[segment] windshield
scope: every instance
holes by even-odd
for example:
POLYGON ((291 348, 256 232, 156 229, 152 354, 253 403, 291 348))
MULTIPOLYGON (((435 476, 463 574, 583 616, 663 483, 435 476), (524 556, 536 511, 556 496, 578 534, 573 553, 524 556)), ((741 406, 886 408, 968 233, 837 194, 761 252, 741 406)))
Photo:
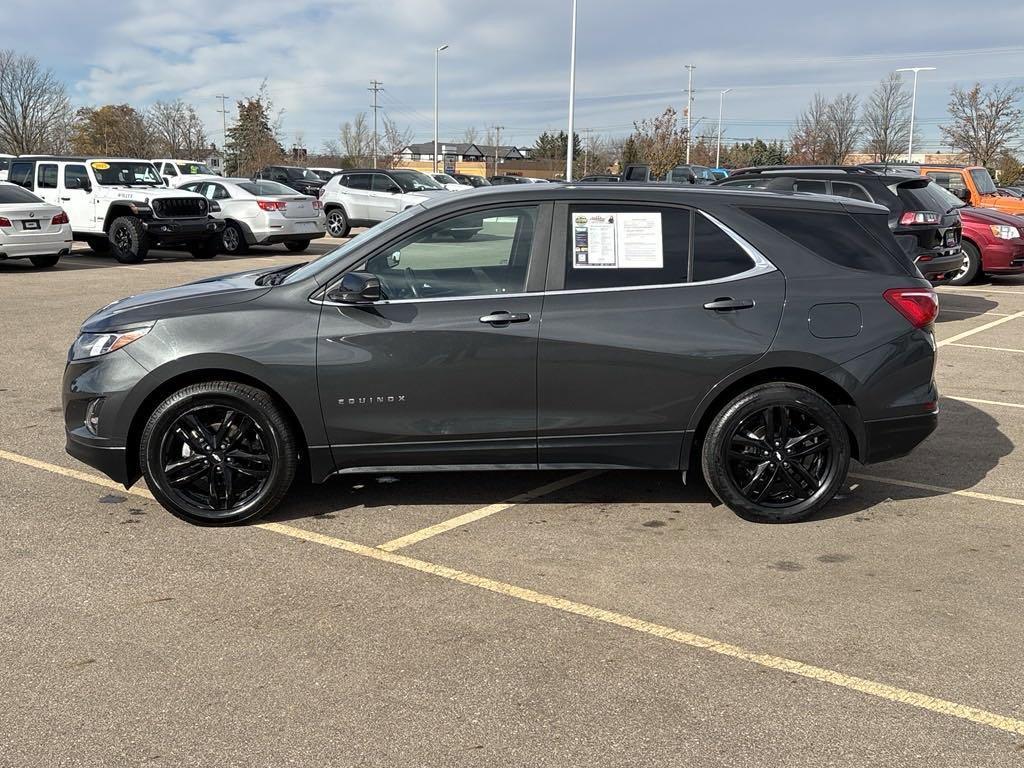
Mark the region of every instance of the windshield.
POLYGON ((286 170, 289 179, 299 179, 309 181, 321 181, 322 179, 315 173, 307 169, 297 168, 288 168, 286 170))
POLYGON ((418 171, 406 169, 404 170, 391 170, 391 175, 400 186, 404 192, 414 192, 426 190, 430 190, 445 189, 442 185, 426 174, 418 171))
POLYGON ((158 174, 152 163, 144 162, 93 161, 91 165, 98 184, 105 186, 122 185, 164 186, 162 177, 158 174))
POLYGON ((354 237, 338 248, 305 265, 301 268, 289 274, 284 283, 296 283, 308 278, 322 271, 328 270, 341 261, 355 249, 361 247, 371 238, 376 239, 412 217, 421 214, 424 209, 422 205, 414 205, 374 226, 358 237, 354 237))
POLYGON ((205 164, 196 162, 191 162, 187 163, 178 163, 178 169, 182 175, 216 175, 214 171, 205 164))
POLYGON ((449 175, 445 174, 434 174, 433 178, 443 184, 449 184, 460 183, 456 179, 449 175))
POLYGON ((983 168, 977 168, 970 171, 971 177, 980 195, 995 195, 997 190, 994 182, 991 176, 987 170, 983 168))
POLYGON ((288 186, 275 182, 264 180, 240 182, 236 185, 254 195, 283 195, 294 196, 300 193, 288 186))

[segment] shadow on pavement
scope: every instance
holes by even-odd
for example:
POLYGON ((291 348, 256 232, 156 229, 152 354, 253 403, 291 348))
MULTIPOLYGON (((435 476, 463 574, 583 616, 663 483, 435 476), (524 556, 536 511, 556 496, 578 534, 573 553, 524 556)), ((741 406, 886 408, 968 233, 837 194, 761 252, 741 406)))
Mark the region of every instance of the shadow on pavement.
POLYGON ((937 319, 938 323, 956 321, 978 316, 990 311, 995 310, 998 306, 997 302, 981 296, 973 296, 961 294, 941 293, 939 297, 940 312, 937 319))

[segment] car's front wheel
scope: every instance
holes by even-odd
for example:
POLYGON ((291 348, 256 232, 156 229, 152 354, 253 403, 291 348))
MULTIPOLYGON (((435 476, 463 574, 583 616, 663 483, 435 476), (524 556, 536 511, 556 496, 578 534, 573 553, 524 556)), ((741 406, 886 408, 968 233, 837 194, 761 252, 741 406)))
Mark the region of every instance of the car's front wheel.
POLYGON ((332 208, 326 212, 326 228, 329 235, 335 238, 342 238, 347 237, 350 231, 350 227, 348 219, 344 209, 340 208, 332 208))
POLYGON ((257 519, 274 509, 285 496, 295 475, 298 459, 294 434, 284 415, 268 394, 254 387, 234 382, 208 382, 188 386, 172 394, 158 406, 148 419, 140 441, 140 465, 148 485, 155 498, 171 513, 191 523, 211 525, 228 525, 257 519))
POLYGON ((61 255, 45 255, 43 256, 34 256, 30 257, 30 261, 35 268, 51 268, 58 264, 61 255))
POLYGON ((953 275, 947 282, 948 285, 966 285, 972 283, 980 274, 982 266, 982 261, 979 249, 971 243, 964 241, 962 247, 964 259, 960 270, 953 275))
POLYGON ((297 253, 302 252, 308 249, 310 245, 310 240, 304 240, 298 240, 286 241, 284 244, 288 251, 297 253))
POLYGON ((758 522, 793 522, 818 512, 832 500, 846 478, 850 459, 850 444, 845 425, 830 403, 806 387, 789 383, 771 383, 754 387, 731 400, 714 418, 704 440, 701 459, 705 480, 718 498, 742 518, 758 522))
POLYGON ((214 236, 205 239, 198 243, 192 244, 189 248, 191 255, 196 259, 202 260, 215 258, 219 252, 220 246, 220 237, 214 236))
POLYGON ((147 255, 149 248, 143 223, 137 218, 133 216, 122 216, 115 219, 111 224, 108 237, 112 253, 118 262, 128 264, 140 263, 147 255))

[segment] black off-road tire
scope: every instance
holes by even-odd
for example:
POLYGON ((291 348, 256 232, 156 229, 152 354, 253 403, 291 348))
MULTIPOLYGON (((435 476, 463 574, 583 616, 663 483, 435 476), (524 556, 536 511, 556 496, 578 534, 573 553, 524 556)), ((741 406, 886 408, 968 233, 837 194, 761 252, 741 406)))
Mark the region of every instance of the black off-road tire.
POLYGON ((326 214, 326 223, 327 233, 334 238, 344 238, 349 235, 351 227, 346 213, 343 208, 337 207, 328 210, 326 214))
POLYGON ((99 255, 106 255, 110 253, 111 249, 110 241, 106 237, 100 236, 91 236, 86 239, 86 243, 91 251, 99 255))
POLYGON ((213 259, 218 255, 221 244, 221 240, 220 235, 209 237, 202 241, 191 245, 189 250, 193 258, 202 260, 213 259))
POLYGON ((143 224, 139 219, 133 216, 122 216, 117 218, 111 223, 108 236, 111 251, 117 261, 126 264, 135 264, 144 260, 149 250, 149 245, 143 224))
MULTIPOLYGON (((737 515, 750 521, 768 523, 795 522, 817 513, 830 502, 846 480, 851 455, 849 435, 841 418, 829 402, 810 389, 800 385, 782 382, 759 385, 738 395, 725 405, 711 422, 702 445, 701 464, 704 478, 712 492, 737 515), (791 503, 772 503, 757 502, 745 494, 736 467, 751 466, 739 464, 731 457, 735 455, 737 435, 740 426, 747 424, 759 414, 783 406, 798 414, 803 425, 814 421, 822 430, 818 435, 792 449, 793 455, 824 440, 825 446, 818 452, 828 452, 827 461, 814 470, 820 474, 818 489, 791 503)), ((791 476, 796 474, 792 465, 795 459, 787 455, 784 438, 782 455, 775 453, 776 440, 760 447, 765 449, 767 471, 771 471, 772 464, 780 469, 784 460, 791 476)), ((749 446, 753 456, 759 456, 759 450, 749 446)), ((779 484, 785 483, 785 476, 780 476, 779 484)), ((764 430, 766 437, 770 437, 766 426, 764 430)))
POLYGON ((30 261, 34 267, 42 269, 51 268, 57 265, 61 257, 60 255, 46 255, 42 256, 36 256, 30 257, 30 261))
MULTIPOLYGON (((193 524, 223 526, 253 521, 271 512, 286 495, 297 471, 299 449, 293 429, 280 409, 266 392, 248 385, 225 381, 213 381, 190 385, 172 394, 159 404, 148 418, 139 443, 139 464, 150 490, 161 505, 174 515, 193 524), (189 415, 202 417, 206 408, 215 413, 220 409, 235 413, 235 418, 251 419, 250 438, 255 432, 267 457, 266 477, 250 498, 243 499, 236 506, 219 509, 203 508, 177 491, 168 478, 169 460, 165 451, 181 433, 177 428, 188 423, 189 415)), ((214 439, 212 451, 189 451, 193 456, 205 461, 212 471, 219 465, 231 464, 232 448, 220 453, 216 442, 220 435, 208 430, 208 435, 214 439)), ((221 448, 230 443, 231 429, 227 429, 221 448)), ((220 424, 230 421, 226 416, 220 424)))
POLYGON ((962 248, 964 256, 964 269, 949 279, 945 284, 960 286, 969 284, 975 281, 982 273, 982 259, 981 254, 977 247, 966 240, 962 242, 962 248))
POLYGON ((296 253, 300 253, 308 249, 311 241, 307 239, 297 240, 286 241, 284 244, 288 251, 296 253))

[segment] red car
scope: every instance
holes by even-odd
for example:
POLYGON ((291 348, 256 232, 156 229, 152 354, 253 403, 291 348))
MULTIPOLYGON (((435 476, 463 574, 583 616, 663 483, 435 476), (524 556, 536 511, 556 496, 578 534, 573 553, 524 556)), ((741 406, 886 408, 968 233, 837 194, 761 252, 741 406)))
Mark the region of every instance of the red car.
POLYGON ((965 257, 963 267, 947 284, 953 285, 965 285, 982 275, 1024 274, 1024 218, 987 208, 964 207, 960 209, 962 221, 962 246, 965 257))

